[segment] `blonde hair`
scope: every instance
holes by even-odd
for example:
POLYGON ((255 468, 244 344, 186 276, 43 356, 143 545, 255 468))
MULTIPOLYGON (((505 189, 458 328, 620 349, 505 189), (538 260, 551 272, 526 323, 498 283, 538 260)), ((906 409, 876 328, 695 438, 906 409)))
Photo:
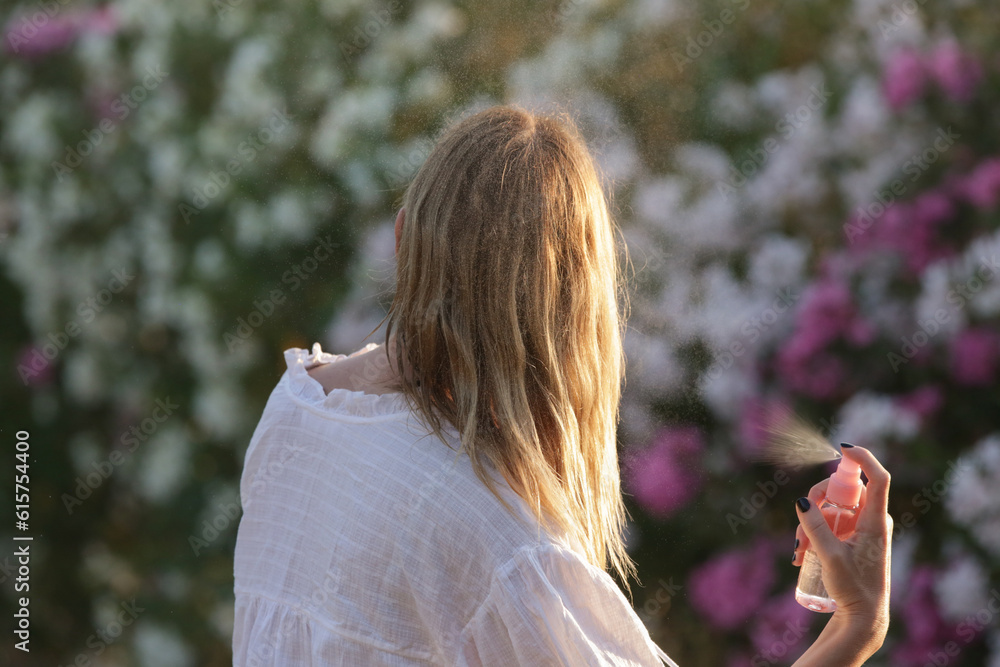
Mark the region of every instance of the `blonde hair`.
MULTIPOLYGON (((590 153, 574 122, 564 113, 544 115, 507 105, 492 107, 458 121, 445 130, 402 196, 405 216, 397 257, 396 290, 387 316, 386 355, 394 328, 397 332, 395 368, 402 369, 404 354, 411 374, 394 384, 443 441, 440 417, 454 425, 478 476, 509 511, 484 468, 490 464, 531 507, 539 523, 565 532, 588 562, 607 571, 610 564, 629 592, 628 576, 637 575, 621 535, 628 517, 621 495, 616 433, 624 374, 623 328, 629 306, 615 241, 617 229, 590 153)), ((624 262, 629 263, 626 245, 620 244, 624 262)))

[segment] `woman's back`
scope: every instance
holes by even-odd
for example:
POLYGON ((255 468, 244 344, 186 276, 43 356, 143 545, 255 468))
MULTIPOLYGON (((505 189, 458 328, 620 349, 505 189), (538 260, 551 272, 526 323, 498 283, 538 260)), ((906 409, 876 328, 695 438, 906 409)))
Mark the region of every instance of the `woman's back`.
MULTIPOLYGON (((523 501, 496 475, 499 490, 519 516, 511 515, 475 474, 468 457, 445 446, 407 406, 402 393, 373 394, 336 387, 328 394, 307 369, 346 358, 322 352, 317 343, 311 352, 296 348, 285 351, 287 370, 270 397, 247 452, 241 487, 244 514, 240 524, 235 555, 236 616, 233 643, 235 665, 547 665, 661 665, 647 632, 610 576, 586 562, 568 539, 548 537, 523 501)), ((443 433, 456 450, 461 438, 448 424, 443 433)))

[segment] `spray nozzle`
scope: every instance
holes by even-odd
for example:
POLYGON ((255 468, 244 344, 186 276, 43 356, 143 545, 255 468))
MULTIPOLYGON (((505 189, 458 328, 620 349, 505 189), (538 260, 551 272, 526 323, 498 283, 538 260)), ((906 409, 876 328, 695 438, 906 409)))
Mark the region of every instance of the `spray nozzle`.
POLYGON ((838 467, 831 477, 826 492, 826 498, 833 503, 844 506, 855 506, 859 504, 860 497, 863 484, 860 477, 861 473, 860 464, 846 457, 841 457, 838 467))

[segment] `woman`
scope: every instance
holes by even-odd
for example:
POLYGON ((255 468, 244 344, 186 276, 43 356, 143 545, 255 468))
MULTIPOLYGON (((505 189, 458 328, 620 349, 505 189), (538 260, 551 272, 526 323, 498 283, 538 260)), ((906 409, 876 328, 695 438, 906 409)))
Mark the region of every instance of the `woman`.
MULTIPOLYGON (((635 570, 621 539, 625 518, 615 444, 623 365, 621 302, 626 302, 614 226, 591 156, 570 119, 500 105, 463 119, 445 132, 407 189, 396 222, 397 282, 384 345, 371 344, 349 356, 293 348, 285 351, 287 370, 270 397, 248 449, 241 485, 244 510, 236 544, 234 665, 658 665, 670 659, 657 647, 607 570, 612 567, 626 585, 635 570)), ((841 606, 797 665, 859 665, 881 645, 887 625, 890 520, 886 512, 889 476, 870 453, 858 447, 844 454, 858 461, 871 482, 853 543, 837 541, 817 509, 797 508, 800 524, 796 565, 810 541, 824 562, 828 588, 841 606)), ((812 507, 821 499, 825 482, 811 490, 812 507)))

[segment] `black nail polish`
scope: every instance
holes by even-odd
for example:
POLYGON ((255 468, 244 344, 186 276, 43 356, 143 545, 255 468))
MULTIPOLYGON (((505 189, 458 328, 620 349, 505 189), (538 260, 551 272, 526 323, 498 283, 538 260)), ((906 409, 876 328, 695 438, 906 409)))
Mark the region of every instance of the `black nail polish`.
POLYGON ((796 538, 795 542, 794 549, 797 550, 800 544, 800 540, 796 538))
POLYGON ((800 497, 796 501, 800 509, 804 512, 808 511, 810 507, 810 503, 807 497, 800 497))
POLYGON ((794 563, 796 559, 797 555, 795 552, 793 552, 793 556, 791 560, 792 563, 794 563))
POLYGON ((841 448, 852 448, 855 446, 849 443, 841 443, 841 448))

